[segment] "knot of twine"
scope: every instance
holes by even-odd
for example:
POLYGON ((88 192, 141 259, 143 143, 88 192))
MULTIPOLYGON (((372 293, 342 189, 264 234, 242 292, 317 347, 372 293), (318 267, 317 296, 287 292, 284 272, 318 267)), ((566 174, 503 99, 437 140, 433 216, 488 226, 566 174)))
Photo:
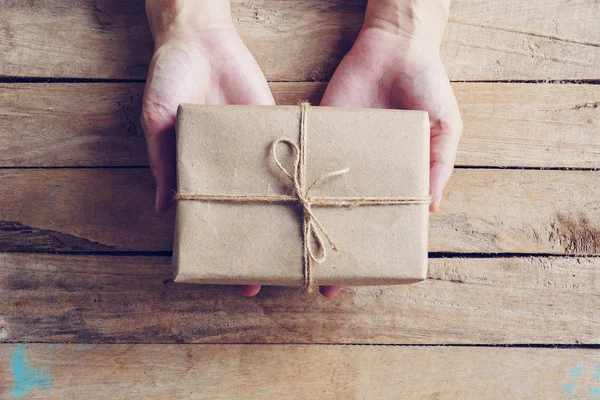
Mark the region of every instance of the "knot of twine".
POLYGON ((315 187, 332 178, 343 175, 349 172, 349 167, 324 174, 319 177, 307 188, 305 182, 306 160, 305 154, 306 144, 306 120, 309 103, 301 102, 299 145, 287 137, 281 137, 273 142, 271 148, 271 155, 279 169, 294 183, 294 196, 284 195, 221 195, 178 192, 174 197, 175 200, 191 200, 202 201, 268 203, 295 202, 301 206, 303 217, 303 251, 304 285, 308 292, 314 292, 313 261, 319 264, 324 262, 327 256, 326 247, 321 235, 325 238, 330 247, 335 251, 340 251, 331 237, 313 212, 313 207, 346 207, 350 208, 368 205, 411 205, 428 204, 432 201, 430 197, 310 197, 310 193, 315 187), (293 151, 295 156, 293 172, 288 171, 280 161, 276 153, 277 148, 282 143, 288 145, 293 151), (317 251, 310 245, 313 241, 317 251))
MULTIPOLYGON (((322 238, 317 229, 325 238, 332 249, 337 252, 339 250, 331 237, 315 215, 312 209, 312 202, 310 196, 311 190, 328 179, 345 174, 349 171, 349 167, 321 175, 307 188, 305 188, 305 152, 306 114, 309 104, 307 103, 301 103, 300 127, 300 146, 285 136, 274 141, 271 148, 272 157, 275 162, 282 172, 292 180, 294 187, 294 193, 300 206, 302 207, 303 217, 303 227, 304 257, 305 261, 304 266, 304 273, 305 285, 311 293, 314 288, 312 275, 312 263, 309 262, 308 258, 317 263, 322 263, 326 258, 326 248, 322 238), (294 168, 292 173, 285 168, 280 161, 276 152, 277 148, 281 143, 285 143, 293 149, 295 155, 294 168), (320 254, 316 253, 310 243, 314 242, 317 250, 320 254)), ((331 203, 322 203, 318 205, 334 205, 331 203)))

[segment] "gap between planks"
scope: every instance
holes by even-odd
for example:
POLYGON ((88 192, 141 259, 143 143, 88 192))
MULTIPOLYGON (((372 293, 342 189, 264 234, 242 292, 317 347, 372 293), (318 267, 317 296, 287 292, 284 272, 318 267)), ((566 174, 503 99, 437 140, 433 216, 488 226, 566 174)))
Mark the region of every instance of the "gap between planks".
MULTIPOLYGON (((120 79, 88 78, 66 77, 63 78, 49 77, 7 76, 0 76, 0 84, 38 83, 41 84, 68 83, 72 84, 99 83, 146 83, 146 79, 120 79)), ((462 83, 483 84, 487 83, 528 84, 600 84, 600 79, 539 79, 535 80, 519 79, 500 79, 496 80, 450 80, 451 83, 462 83)), ((310 83, 327 85, 328 81, 302 80, 268 80, 268 84, 297 84, 310 83)))
MULTIPOLYGON (((540 253, 521 253, 493 252, 486 253, 468 252, 431 252, 427 255, 430 260, 439 259, 450 259, 454 258, 471 259, 516 258, 514 259, 537 257, 568 258, 578 258, 582 257, 589 258, 593 258, 600 257, 600 254, 580 255, 574 254, 540 253)), ((113 251, 72 251, 50 250, 29 250, 25 251, 13 250, 0 250, 0 254, 38 254, 73 255, 102 256, 125 257, 172 257, 172 251, 135 251, 131 250, 113 251)))
POLYGON ((159 343, 150 341, 120 342, 105 341, 91 342, 65 341, 48 341, 38 340, 34 341, 2 340, 0 346, 21 344, 34 345, 88 345, 115 346, 119 345, 152 346, 167 346, 171 345, 182 346, 254 346, 258 347, 279 346, 286 347, 295 346, 352 347, 413 348, 476 348, 486 349, 490 348, 497 349, 546 349, 569 350, 600 350, 600 344, 545 343, 510 343, 506 344, 498 343, 443 343, 437 344, 433 343, 429 344, 409 343, 341 343, 313 342, 309 343, 303 342, 267 343, 239 342, 206 342, 196 343, 192 342, 168 343, 159 343))
MULTIPOLYGON (((453 168, 457 170, 463 169, 496 170, 521 170, 544 171, 571 171, 575 172, 592 171, 590 172, 600 171, 600 168, 592 167, 587 168, 583 167, 538 167, 504 166, 483 166, 471 165, 467 166, 463 165, 457 165, 453 168)), ((121 166, 117 165, 113 166, 109 165, 100 166, 86 165, 80 165, 78 166, 0 166, 0 170, 48 170, 89 169, 149 169, 149 167, 145 165, 133 165, 121 166)))

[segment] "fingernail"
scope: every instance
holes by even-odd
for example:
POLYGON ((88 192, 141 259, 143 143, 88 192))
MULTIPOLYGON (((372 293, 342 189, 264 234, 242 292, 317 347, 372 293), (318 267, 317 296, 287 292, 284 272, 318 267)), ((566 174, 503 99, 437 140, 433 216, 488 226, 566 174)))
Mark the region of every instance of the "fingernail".
POLYGON ((327 298, 332 298, 336 296, 337 296, 341 289, 341 287, 337 286, 322 286, 318 288, 321 295, 327 298))
POLYGON ((260 285, 242 285, 238 287, 238 289, 244 297, 253 297, 257 295, 260 291, 261 287, 260 285))

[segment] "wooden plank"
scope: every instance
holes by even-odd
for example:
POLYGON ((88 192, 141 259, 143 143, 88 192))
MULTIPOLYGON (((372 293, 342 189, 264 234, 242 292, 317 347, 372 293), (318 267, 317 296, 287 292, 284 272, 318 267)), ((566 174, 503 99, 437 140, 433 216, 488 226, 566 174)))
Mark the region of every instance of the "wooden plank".
MULTIPOLYGON (((596 65, 600 62, 600 44, 596 42, 578 41, 535 32, 537 26, 522 25, 516 28, 483 24, 476 19, 468 22, 452 22, 448 24, 441 49, 441 55, 451 80, 460 81, 543 80, 596 80, 600 77, 596 65)), ((536 15, 536 20, 545 18, 536 15)))
MULTIPOLYGON (((455 173, 444 195, 440 211, 431 215, 429 250, 434 252, 517 253, 542 253, 588 255, 600 255, 600 187, 595 184, 600 178, 600 171, 563 171, 460 169, 455 173)), ((174 212, 162 215, 154 213, 152 208, 154 185, 148 169, 129 168, 123 169, 0 169, 0 186, 6 188, 0 199, 0 251, 171 251, 174 212)))
POLYGON ((0 198, 0 250, 13 251, 81 251, 153 250, 171 250, 174 213, 156 214, 153 209, 155 185, 148 168, 123 169, 86 169, 0 170, 0 185, 8 189, 0 198))
POLYGON ((317 295, 310 295, 300 288, 265 287, 255 299, 243 298, 234 287, 166 283, 173 275, 169 257, 67 255, 0 253, 0 340, 12 342, 223 343, 333 343, 394 344, 599 344, 600 258, 540 257, 466 258, 430 258, 429 277, 426 281, 406 286, 344 288, 337 298, 329 300, 317 295))
MULTIPOLYGON (((453 3, 442 52, 451 80, 466 80, 600 79, 597 66, 600 62, 600 35, 596 27, 596 17, 600 12, 600 4, 593 0, 579 0, 577 5, 568 0, 514 2, 507 8, 506 3, 480 0, 460 0, 453 3)), ((59 0, 25 2, 13 0, 5 2, 0 20, 0 75, 15 76, 126 79, 144 79, 152 49, 152 44, 145 19, 143 2, 103 0, 65 4, 59 0)), ((268 0, 260 1, 233 0, 232 5, 233 16, 241 35, 263 69, 268 79, 276 81, 328 80, 343 55, 351 46, 361 26, 366 0, 291 1, 268 0)))
POLYGON ((153 46, 145 16, 144 3, 136 0, 119 1, 103 0, 88 2, 72 2, 35 0, 26 2, 15 0, 8 0, 3 2, 2 14, 0 18, 0 76, 103 78, 141 79, 145 77, 153 46))
MULTIPOLYGON (((0 167, 29 166, 147 166, 146 146, 139 121, 143 88, 143 83, 57 83, 53 84, 0 84, 0 141, 3 145, 0 149, 0 167)), ((284 104, 296 104, 302 99, 318 104, 325 88, 324 84, 283 84, 273 83, 272 88, 278 102, 284 104)))
POLYGON ((495 166, 600 168, 600 86, 596 85, 524 84, 495 84, 475 83, 475 84, 453 84, 464 121, 464 133, 457 156, 457 165, 470 166, 495 166))
MULTIPOLYGON (((0 84, 0 143, 0 166, 9 167, 20 166, 147 166, 145 142, 138 123, 143 83, 61 84, 0 84)), ((507 166, 600 168, 600 85, 457 83, 453 85, 460 104, 465 126, 465 131, 459 150, 457 166, 507 166)), ((278 104, 296 104, 301 100, 309 100, 317 105, 326 85, 322 83, 271 83, 271 88, 278 104)))
POLYGON ((522 29, 527 33, 533 33, 554 37, 558 40, 565 38, 578 42, 600 42, 600 31, 596 28, 598 4, 593 0, 563 1, 565 0, 532 1, 527 3, 513 4, 499 1, 451 0, 451 20, 457 23, 477 21, 482 25, 489 25, 512 30, 522 29))
POLYGON ((32 345, 0 345, 0 363, 8 368, 0 368, 0 391, 14 395, 26 395, 28 399, 125 399, 130 397, 149 399, 230 399, 234 398, 269 399, 327 398, 332 399, 393 399, 404 398, 437 399, 475 398, 480 399, 512 398, 525 399, 554 398, 597 398, 600 383, 595 375, 600 366, 599 351, 591 349, 531 349, 358 346, 210 345, 59 345, 36 344, 32 345), (18 366, 26 366, 31 375, 42 377, 34 383, 26 381, 18 366))
POLYGON ((521 253, 544 253, 594 255, 600 254, 600 187, 591 183, 600 180, 600 171, 535 171, 513 170, 456 170, 444 193, 440 211, 431 215, 429 251, 449 251, 494 253, 498 252, 521 253))
POLYGON ((71 84, 60 83, 56 84, 0 84, 0 140, 3 144, 0 149, 0 162, 2 167, 23 166, 99 166, 108 165, 117 166, 138 165, 147 166, 146 146, 139 121, 142 101, 143 84, 71 84))

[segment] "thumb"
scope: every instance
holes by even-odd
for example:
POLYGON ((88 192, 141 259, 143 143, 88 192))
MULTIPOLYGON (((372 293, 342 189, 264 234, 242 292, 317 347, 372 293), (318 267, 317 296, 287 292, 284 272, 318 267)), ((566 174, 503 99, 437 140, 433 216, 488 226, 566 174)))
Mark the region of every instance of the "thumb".
POLYGON ((430 211, 438 211, 444 189, 447 184, 453 172, 454 165, 458 146, 463 128, 462 122, 457 106, 451 114, 442 120, 438 121, 432 121, 431 132, 430 167, 430 194, 432 197, 432 202, 430 206, 430 211))
POLYGON ((166 110, 144 105, 142 112, 142 118, 141 122, 146 138, 150 168, 156 182, 155 210, 158 212, 163 212, 168 210, 172 203, 172 193, 176 189, 175 122, 176 110, 166 110))

